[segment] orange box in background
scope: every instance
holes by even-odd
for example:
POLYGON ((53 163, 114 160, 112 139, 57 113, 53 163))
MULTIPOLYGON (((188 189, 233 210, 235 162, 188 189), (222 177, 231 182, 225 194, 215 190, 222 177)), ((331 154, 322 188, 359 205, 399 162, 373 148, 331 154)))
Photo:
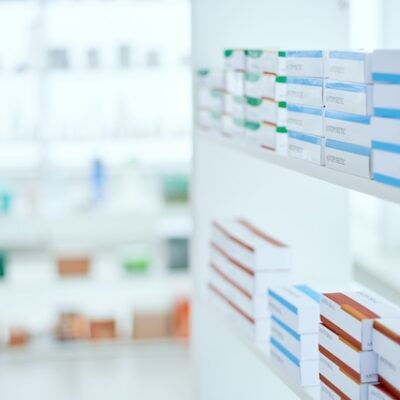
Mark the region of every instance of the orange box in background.
POLYGON ((62 312, 59 316, 55 329, 55 335, 57 339, 62 340, 70 340, 87 339, 89 335, 89 325, 87 319, 82 315, 78 313, 72 312, 62 312))
POLYGON ((178 337, 184 339, 189 339, 190 331, 189 332, 190 322, 190 303, 188 298, 182 298, 175 304, 173 314, 173 324, 172 328, 173 332, 173 336, 178 337))
POLYGON ((24 346, 28 344, 30 340, 30 335, 28 331, 24 328, 20 327, 11 327, 9 333, 8 346, 11 347, 20 347, 24 346))
POLYGON ((65 277, 84 276, 88 275, 90 268, 90 258, 85 256, 61 256, 57 260, 58 273, 60 277, 65 277))
POLYGON ((133 328, 133 339, 155 339, 166 338, 171 336, 171 313, 168 311, 156 311, 136 311, 134 315, 133 328))
POLYGON ((90 340, 105 340, 116 339, 117 335, 116 330, 116 321, 113 319, 100 319, 96 320, 91 320, 89 326, 90 324, 90 340))

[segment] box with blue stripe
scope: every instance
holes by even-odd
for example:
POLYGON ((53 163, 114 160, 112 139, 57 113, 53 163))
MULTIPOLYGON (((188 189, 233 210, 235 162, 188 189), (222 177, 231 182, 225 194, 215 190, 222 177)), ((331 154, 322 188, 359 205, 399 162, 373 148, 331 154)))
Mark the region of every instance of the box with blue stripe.
POLYGON ((286 101, 289 103, 303 105, 307 106, 322 107, 323 105, 323 79, 319 78, 297 77, 286 77, 286 101))
POLYGON ((288 103, 287 106, 287 121, 286 125, 288 130, 306 134, 309 134, 317 136, 323 136, 323 107, 302 106, 302 105, 288 103))
POLYGON ((365 178, 370 178, 371 173, 370 162, 370 147, 366 147, 350 143, 343 142, 332 139, 326 139, 325 156, 325 162, 327 167, 341 172, 365 178))
POLYGON ((372 114, 373 107, 372 98, 372 84, 358 83, 354 83, 331 80, 326 80, 324 88, 324 104, 327 110, 337 111, 347 113, 367 116, 372 114))
POLYGON ((289 50, 281 53, 286 60, 286 75, 289 76, 314 77, 315 78, 326 78, 325 65, 327 55, 326 51, 320 50, 289 50))
POLYGON ((288 327, 299 334, 313 333, 317 333, 319 329, 319 323, 320 317, 319 313, 320 303, 320 294, 306 285, 295 285, 295 286, 275 288, 268 289, 268 304, 271 313, 288 327))
POLYGON ((374 51, 372 58, 372 78, 374 83, 400 84, 400 49, 380 49, 374 51))
POLYGON ((290 130, 288 130, 288 155, 291 157, 298 158, 319 165, 325 165, 324 150, 324 138, 318 136, 310 135, 290 130))
POLYGON ((300 360, 284 347, 279 341, 272 337, 270 338, 270 355, 275 364, 277 365, 298 384, 302 386, 317 386, 319 383, 319 379, 318 375, 319 371, 319 363, 318 359, 310 360, 300 360))
POLYGON ((372 81, 371 71, 372 57, 372 53, 363 51, 347 51, 333 50, 329 52, 327 62, 327 77, 328 79, 359 83, 371 83, 372 81))

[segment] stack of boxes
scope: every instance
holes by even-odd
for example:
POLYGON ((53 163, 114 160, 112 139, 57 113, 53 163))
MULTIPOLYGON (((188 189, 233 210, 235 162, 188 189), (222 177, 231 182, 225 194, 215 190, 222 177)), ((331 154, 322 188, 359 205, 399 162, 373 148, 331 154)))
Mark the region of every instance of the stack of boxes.
POLYGON ((198 126, 203 129, 220 132, 221 128, 223 108, 224 90, 225 85, 222 71, 207 69, 200 69, 197 71, 198 93, 198 114, 197 112, 198 126))
POLYGON ((245 79, 245 90, 246 102, 245 106, 246 128, 246 137, 248 141, 283 154, 287 153, 286 107, 286 86, 284 82, 285 66, 285 59, 278 50, 265 50, 249 49, 245 51, 246 68, 245 79))
POLYGON ((208 287, 214 303, 239 324, 241 328, 249 334, 255 342, 264 342, 269 340, 269 329, 270 317, 265 293, 270 286, 282 285, 290 279, 291 259, 291 252, 290 248, 278 240, 271 237, 244 220, 230 220, 228 221, 213 221, 212 230, 208 287))
POLYGON ((371 68, 372 54, 367 52, 335 51, 330 51, 327 61, 327 74, 328 78, 325 83, 324 94, 324 101, 326 109, 324 131, 326 138, 325 160, 327 167, 340 171, 366 178, 370 178, 370 163, 371 141, 370 129, 372 109, 372 95, 371 68))
POLYGON ((226 49, 224 53, 225 81, 224 106, 222 120, 222 131, 223 135, 236 138, 240 140, 244 138, 245 130, 245 94, 244 87, 245 65, 245 55, 243 49, 226 49))
POLYGON ((324 165, 324 155, 323 120, 323 85, 325 57, 325 52, 320 50, 315 51, 287 51, 283 54, 286 59, 287 104, 288 112, 287 118, 288 140, 288 152, 289 156, 302 159, 320 165, 324 165))
POLYGON ((393 307, 363 292, 351 292, 347 293, 331 293, 323 294, 321 298, 321 321, 319 342, 320 362, 321 399, 367 400, 369 387, 378 381, 377 357, 373 347, 372 334, 374 320, 382 318, 396 318, 400 312, 393 307))
POLYGON ((320 294, 304 284, 289 287, 271 288, 268 291, 268 300, 271 317, 270 351, 272 360, 291 377, 302 386, 314 386, 319 384, 318 337, 320 294))
POLYGON ((377 354, 378 358, 378 369, 379 385, 369 387, 369 400, 391 400, 400 399, 400 318, 395 319, 382 319, 374 321, 373 338, 373 344, 374 350, 377 354))
POLYGON ((372 176, 374 180, 387 184, 400 187, 400 50, 376 50, 373 55, 372 76, 374 83, 374 116, 372 119, 372 176))

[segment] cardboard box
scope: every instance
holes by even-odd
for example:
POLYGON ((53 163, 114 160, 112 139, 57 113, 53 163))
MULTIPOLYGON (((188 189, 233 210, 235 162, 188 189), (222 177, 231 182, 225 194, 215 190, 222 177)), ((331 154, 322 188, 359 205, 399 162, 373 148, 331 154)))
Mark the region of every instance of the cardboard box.
POLYGON ((290 103, 309 106, 322 107, 323 105, 323 79, 315 78, 291 77, 286 77, 286 101, 290 103))
POLYGON ((215 89, 224 90, 225 88, 225 76, 222 70, 217 70, 205 68, 197 70, 197 83, 199 87, 211 88, 215 89))
POLYGON ((370 148, 354 144, 342 142, 331 139, 326 139, 325 156, 325 163, 327 167, 335 170, 364 178, 370 178, 370 148))
POLYGON ((392 49, 382 49, 373 51, 372 62, 372 78, 374 82, 387 83, 400 83, 400 50, 392 49))
POLYGON ((372 84, 350 83, 338 81, 326 80, 324 88, 324 104, 327 110, 329 110, 368 116, 373 114, 372 91, 372 84))
POLYGON ((259 122, 247 120, 245 124, 246 136, 248 142, 255 144, 268 149, 273 150, 280 154, 285 155, 287 154, 287 147, 288 143, 287 138, 287 131, 285 127, 277 126, 274 124, 266 122, 259 122))
POLYGON ((320 353, 319 372, 321 381, 343 399, 354 400, 368 400, 368 383, 360 383, 355 379, 345 372, 336 364, 326 356, 320 353))
POLYGON ((325 112, 324 127, 324 136, 328 139, 332 139, 337 141, 349 143, 370 148, 371 146, 371 141, 372 131, 371 126, 372 117, 326 110, 325 112))
POLYGON ((371 83, 372 81, 371 67, 372 63, 372 53, 360 51, 329 51, 327 62, 327 75, 328 79, 360 83, 371 83))
POLYGON ((389 84, 383 83, 375 83, 373 86, 373 111, 374 115, 379 117, 400 119, 400 85, 389 84))
POLYGON ((57 339, 62 340, 72 340, 87 339, 89 335, 89 325, 87 319, 82 315, 78 313, 74 312, 63 312, 59 315, 55 330, 55 335, 57 339))
POLYGON ((299 360, 315 360, 319 358, 318 341, 318 333, 299 334, 292 329, 273 314, 271 317, 271 337, 275 339, 280 343, 292 354, 299 360))
POLYGON ((57 258, 57 263, 58 273, 60 277, 67 277, 84 276, 88 275, 90 268, 90 258, 83 256, 65 256, 57 258))
POLYGON ((326 380, 326 379, 322 377, 325 380, 320 380, 320 400, 342 400, 346 397, 343 397, 339 395, 333 390, 327 385, 324 381, 329 384, 326 380))
POLYGON ((111 319, 97 319, 95 320, 91 320, 89 324, 90 335, 90 339, 95 340, 105 340, 114 339, 117 337, 116 328, 116 324, 115 320, 111 319))
POLYGON ((233 219, 224 221, 214 221, 212 224, 212 231, 211 240, 227 253, 233 259, 239 263, 254 271, 279 270, 289 270, 291 266, 292 255, 291 250, 286 244, 268 235, 261 230, 245 220, 241 219, 233 219))
POLYGON ((246 98, 243 96, 235 96, 231 94, 226 92, 225 94, 224 92, 224 113, 228 114, 236 118, 243 119, 245 119, 245 108, 246 98))
POLYGON ((11 347, 19 347, 26 346, 30 341, 31 337, 29 332, 27 329, 20 327, 11 327, 9 331, 8 340, 8 346, 11 347))
POLYGON ((318 359, 310 360, 299 360, 278 341, 275 338, 271 337, 270 342, 270 354, 271 358, 276 364, 299 384, 302 386, 316 386, 319 384, 318 371, 318 359))
POLYGON ((287 121, 286 126, 289 131, 291 131, 317 136, 324 136, 323 131, 323 107, 317 107, 303 106, 289 103, 287 106, 287 121))
POLYGON ((133 339, 155 339, 169 337, 171 336, 171 315, 169 311, 159 310, 148 310, 144 311, 135 311, 133 319, 133 339))
POLYGON ((399 398, 394 395, 388 391, 381 385, 377 384, 379 385, 371 385, 369 386, 369 390, 368 399, 371 400, 396 400, 399 398))
POLYGON ((214 305, 244 333, 252 340, 259 343, 267 342, 269 340, 270 324, 270 318, 258 319, 255 320, 244 313, 231 301, 210 282, 208 284, 209 292, 209 296, 212 303, 214 305))
POLYGON ((309 287, 305 285, 297 285, 289 287, 272 288, 268 289, 268 303, 270 312, 287 326, 299 334, 312 333, 318 333, 319 327, 319 304, 320 294, 309 287))
POLYGON ((245 50, 246 64, 246 70, 252 72, 266 72, 271 73, 277 75, 285 75, 286 67, 285 61, 286 61, 285 57, 282 57, 283 53, 278 50, 274 49, 249 49, 245 50))
POLYGON ((288 131, 288 154, 289 156, 311 162, 318 165, 325 165, 324 150, 324 138, 317 136, 309 135, 292 131, 288 131))
POLYGON ((246 63, 244 49, 228 49, 224 50, 224 61, 225 69, 232 70, 237 70, 244 71, 246 68, 246 63))
POLYGON ((246 113, 246 119, 250 121, 267 122, 280 126, 286 126, 286 118, 287 114, 286 107, 286 102, 275 102, 274 100, 258 98, 247 97, 246 102, 245 115, 246 113))
POLYGON ((394 318, 399 317, 399 310, 387 303, 380 300, 364 292, 357 291, 353 292, 324 293, 321 297, 321 322, 330 329, 338 334, 358 349, 361 350, 373 350, 372 341, 373 321, 382 318, 394 318))
POLYGON ((245 73, 241 71, 227 70, 225 73, 225 85, 226 83, 225 89, 227 92, 235 96, 244 96, 245 94, 245 73))
POLYGON ((337 334, 321 324, 319 332, 319 343, 321 353, 325 354, 328 358, 332 359, 332 357, 336 358, 336 362, 343 370, 348 372, 348 374, 354 377, 359 381, 363 383, 378 382, 377 367, 377 354, 373 351, 361 351, 356 348, 350 343, 337 334))
POLYGON ((286 76, 293 76, 322 78, 326 77, 325 68, 326 56, 326 52, 321 50, 309 50, 305 51, 286 51, 281 55, 284 55, 286 59, 286 76))
POLYGON ((211 242, 210 249, 210 263, 215 265, 239 287, 250 297, 257 295, 261 295, 265 296, 266 291, 270 287, 286 285, 291 282, 292 276, 290 270, 255 271, 241 264, 235 260, 215 243, 211 242))
POLYGON ((372 177, 375 181, 393 186, 400 187, 400 145, 382 142, 373 140, 372 143, 372 177))

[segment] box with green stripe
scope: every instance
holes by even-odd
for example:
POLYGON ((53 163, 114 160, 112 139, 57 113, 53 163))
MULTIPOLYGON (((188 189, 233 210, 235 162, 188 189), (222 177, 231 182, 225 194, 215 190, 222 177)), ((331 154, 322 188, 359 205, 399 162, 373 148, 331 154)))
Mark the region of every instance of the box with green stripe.
POLYGON ((273 99, 277 101, 285 101, 286 97, 286 80, 284 77, 275 75, 270 73, 246 72, 245 75, 245 95, 249 97, 259 97, 273 99))
POLYGON ((246 63, 246 67, 247 71, 254 72, 266 72, 271 73, 277 75, 285 75, 286 64, 285 66, 286 59, 284 56, 285 53, 280 51, 277 49, 246 49, 245 52, 246 63))
POLYGON ((224 96, 222 91, 217 89, 199 88, 198 93, 198 106, 201 108, 215 111, 222 112, 223 108, 224 100, 224 96))
POLYGON ((238 118, 234 116, 226 114, 223 114, 222 119, 222 133, 226 136, 239 138, 243 138, 245 131, 245 120, 241 118, 238 118))
POLYGON ((245 94, 244 84, 245 80, 245 73, 242 71, 227 70, 225 73, 225 90, 229 93, 236 96, 244 96, 245 94))
POLYGON ((225 75, 223 71, 216 69, 203 68, 196 71, 196 81, 198 87, 203 87, 211 89, 217 89, 224 90, 225 86, 225 75))
POLYGON ((224 92, 224 113, 233 116, 237 118, 244 119, 245 117, 245 108, 246 98, 243 96, 235 96, 231 94, 226 92, 225 94, 224 92))
POLYGON ((245 64, 245 56, 244 49, 226 49, 223 54, 224 56, 224 65, 227 70, 245 70, 246 65, 245 64))
POLYGON ((246 120, 245 126, 246 138, 251 142, 258 145, 275 151, 281 154, 286 154, 287 150, 287 131, 285 127, 281 127, 274 124, 269 123, 265 122, 259 122, 246 120))
POLYGON ((268 99, 247 97, 245 111, 246 119, 252 121, 269 122, 281 126, 286 126, 286 119, 287 115, 286 102, 277 102, 273 100, 268 99))

